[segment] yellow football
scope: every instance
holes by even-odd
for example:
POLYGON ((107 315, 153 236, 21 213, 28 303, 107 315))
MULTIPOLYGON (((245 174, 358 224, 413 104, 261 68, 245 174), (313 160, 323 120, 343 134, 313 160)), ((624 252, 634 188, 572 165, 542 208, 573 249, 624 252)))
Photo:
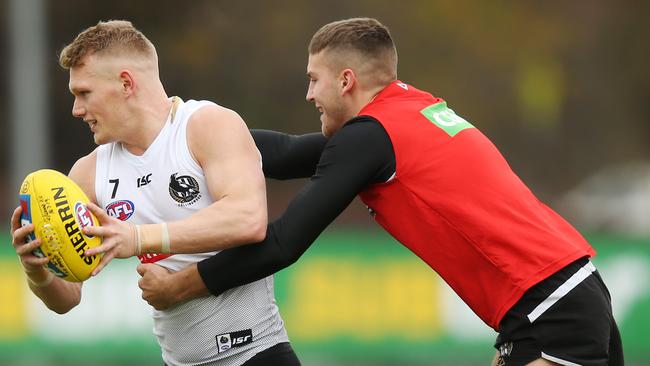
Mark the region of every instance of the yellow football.
POLYGON ((80 187, 65 175, 53 170, 43 169, 29 174, 24 180, 20 189, 20 204, 22 208, 21 222, 23 226, 33 222, 35 226, 34 233, 30 234, 30 240, 34 240, 34 235, 41 240, 41 247, 32 253, 37 256, 50 258, 46 267, 58 277, 68 281, 77 282, 83 281, 89 278, 91 273, 100 261, 100 256, 84 257, 85 251, 101 244, 101 238, 84 235, 81 230, 87 226, 99 225, 99 221, 86 206, 89 200, 80 187))

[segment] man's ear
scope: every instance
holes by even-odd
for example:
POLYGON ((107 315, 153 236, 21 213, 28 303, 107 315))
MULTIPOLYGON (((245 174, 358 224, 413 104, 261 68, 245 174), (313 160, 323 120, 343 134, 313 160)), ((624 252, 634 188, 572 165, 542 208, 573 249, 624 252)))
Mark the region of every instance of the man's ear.
POLYGON ((126 95, 127 96, 131 96, 135 91, 136 85, 136 81, 133 74, 128 70, 122 70, 119 75, 121 84, 122 86, 122 93, 126 95))
POLYGON ((345 69, 341 72, 340 81, 341 85, 340 86, 341 94, 344 94, 350 92, 356 83, 356 75, 352 69, 345 69))

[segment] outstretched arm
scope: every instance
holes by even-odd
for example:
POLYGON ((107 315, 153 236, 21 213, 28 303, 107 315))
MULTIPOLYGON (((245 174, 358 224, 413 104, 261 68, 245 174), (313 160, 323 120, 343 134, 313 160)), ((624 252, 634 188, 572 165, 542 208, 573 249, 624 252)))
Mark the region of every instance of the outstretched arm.
POLYGON ((321 133, 313 133, 302 135, 293 135, 267 130, 254 130, 250 131, 256 144, 262 156, 264 175, 268 178, 283 180, 287 179, 304 178, 309 178, 314 174, 322 152, 328 139, 321 133))
POLYGON ((153 274, 140 283, 145 299, 156 308, 165 308, 177 302, 210 293, 217 295, 228 289, 258 280, 292 264, 304 253, 318 236, 348 205, 361 190, 369 184, 385 181, 394 171, 394 155, 390 141, 382 127, 374 121, 363 121, 346 125, 342 130, 329 140, 324 150, 316 173, 291 202, 283 215, 268 226, 266 237, 261 243, 229 249, 184 270, 169 276, 152 287, 153 274))

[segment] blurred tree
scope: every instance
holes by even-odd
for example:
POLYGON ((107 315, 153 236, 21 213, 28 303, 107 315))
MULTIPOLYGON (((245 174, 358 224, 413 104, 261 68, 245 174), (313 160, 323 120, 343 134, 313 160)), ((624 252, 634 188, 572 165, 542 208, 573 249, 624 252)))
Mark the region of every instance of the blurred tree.
MULTIPOLYGON (((372 0, 316 2, 295 0, 251 1, 197 0, 181 4, 172 0, 94 2, 68 0, 49 3, 51 53, 50 65, 55 147, 53 168, 67 171, 77 157, 95 148, 85 125, 71 116, 72 99, 67 90, 68 74, 57 66, 57 53, 76 33, 102 19, 129 19, 155 42, 160 57, 162 78, 169 94, 186 98, 209 99, 238 111, 252 128, 269 128, 296 133, 318 131, 320 123, 312 105, 305 102, 307 46, 314 31, 329 21, 356 16, 375 16, 390 27, 398 47, 401 79, 446 99, 451 107, 484 131, 506 155, 513 168, 546 201, 554 198, 603 166, 630 160, 650 160, 650 110, 645 102, 650 93, 647 44, 650 28, 645 19, 650 2, 528 2, 459 0, 452 2, 372 0)), ((0 98, 0 112, 5 111, 4 98, 0 98)), ((0 157, 0 168, 3 173, 6 165, 0 157)), ((284 192, 272 196, 287 197, 284 192)), ((6 50, 0 42, 0 53, 6 50)))

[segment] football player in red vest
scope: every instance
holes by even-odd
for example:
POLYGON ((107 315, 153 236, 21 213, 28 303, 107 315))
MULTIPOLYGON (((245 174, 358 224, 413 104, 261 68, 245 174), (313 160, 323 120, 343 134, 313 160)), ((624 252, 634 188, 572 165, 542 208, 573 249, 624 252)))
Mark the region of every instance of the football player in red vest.
POLYGON ((575 228, 542 202, 523 184, 491 141, 470 122, 454 112, 444 100, 397 79, 397 52, 387 28, 373 18, 355 18, 328 23, 315 33, 309 46, 307 101, 313 102, 321 115, 322 134, 294 136, 268 131, 252 131, 263 157, 265 176, 278 179, 311 177, 280 218, 269 224, 264 242, 227 250, 172 276, 148 264, 142 271, 143 296, 154 306, 164 308, 176 302, 211 293, 217 295, 230 288, 264 277, 294 263, 358 194, 378 224, 435 270, 487 325, 499 332, 493 365, 623 365, 621 339, 613 316, 609 292, 590 259, 596 252, 575 228))

